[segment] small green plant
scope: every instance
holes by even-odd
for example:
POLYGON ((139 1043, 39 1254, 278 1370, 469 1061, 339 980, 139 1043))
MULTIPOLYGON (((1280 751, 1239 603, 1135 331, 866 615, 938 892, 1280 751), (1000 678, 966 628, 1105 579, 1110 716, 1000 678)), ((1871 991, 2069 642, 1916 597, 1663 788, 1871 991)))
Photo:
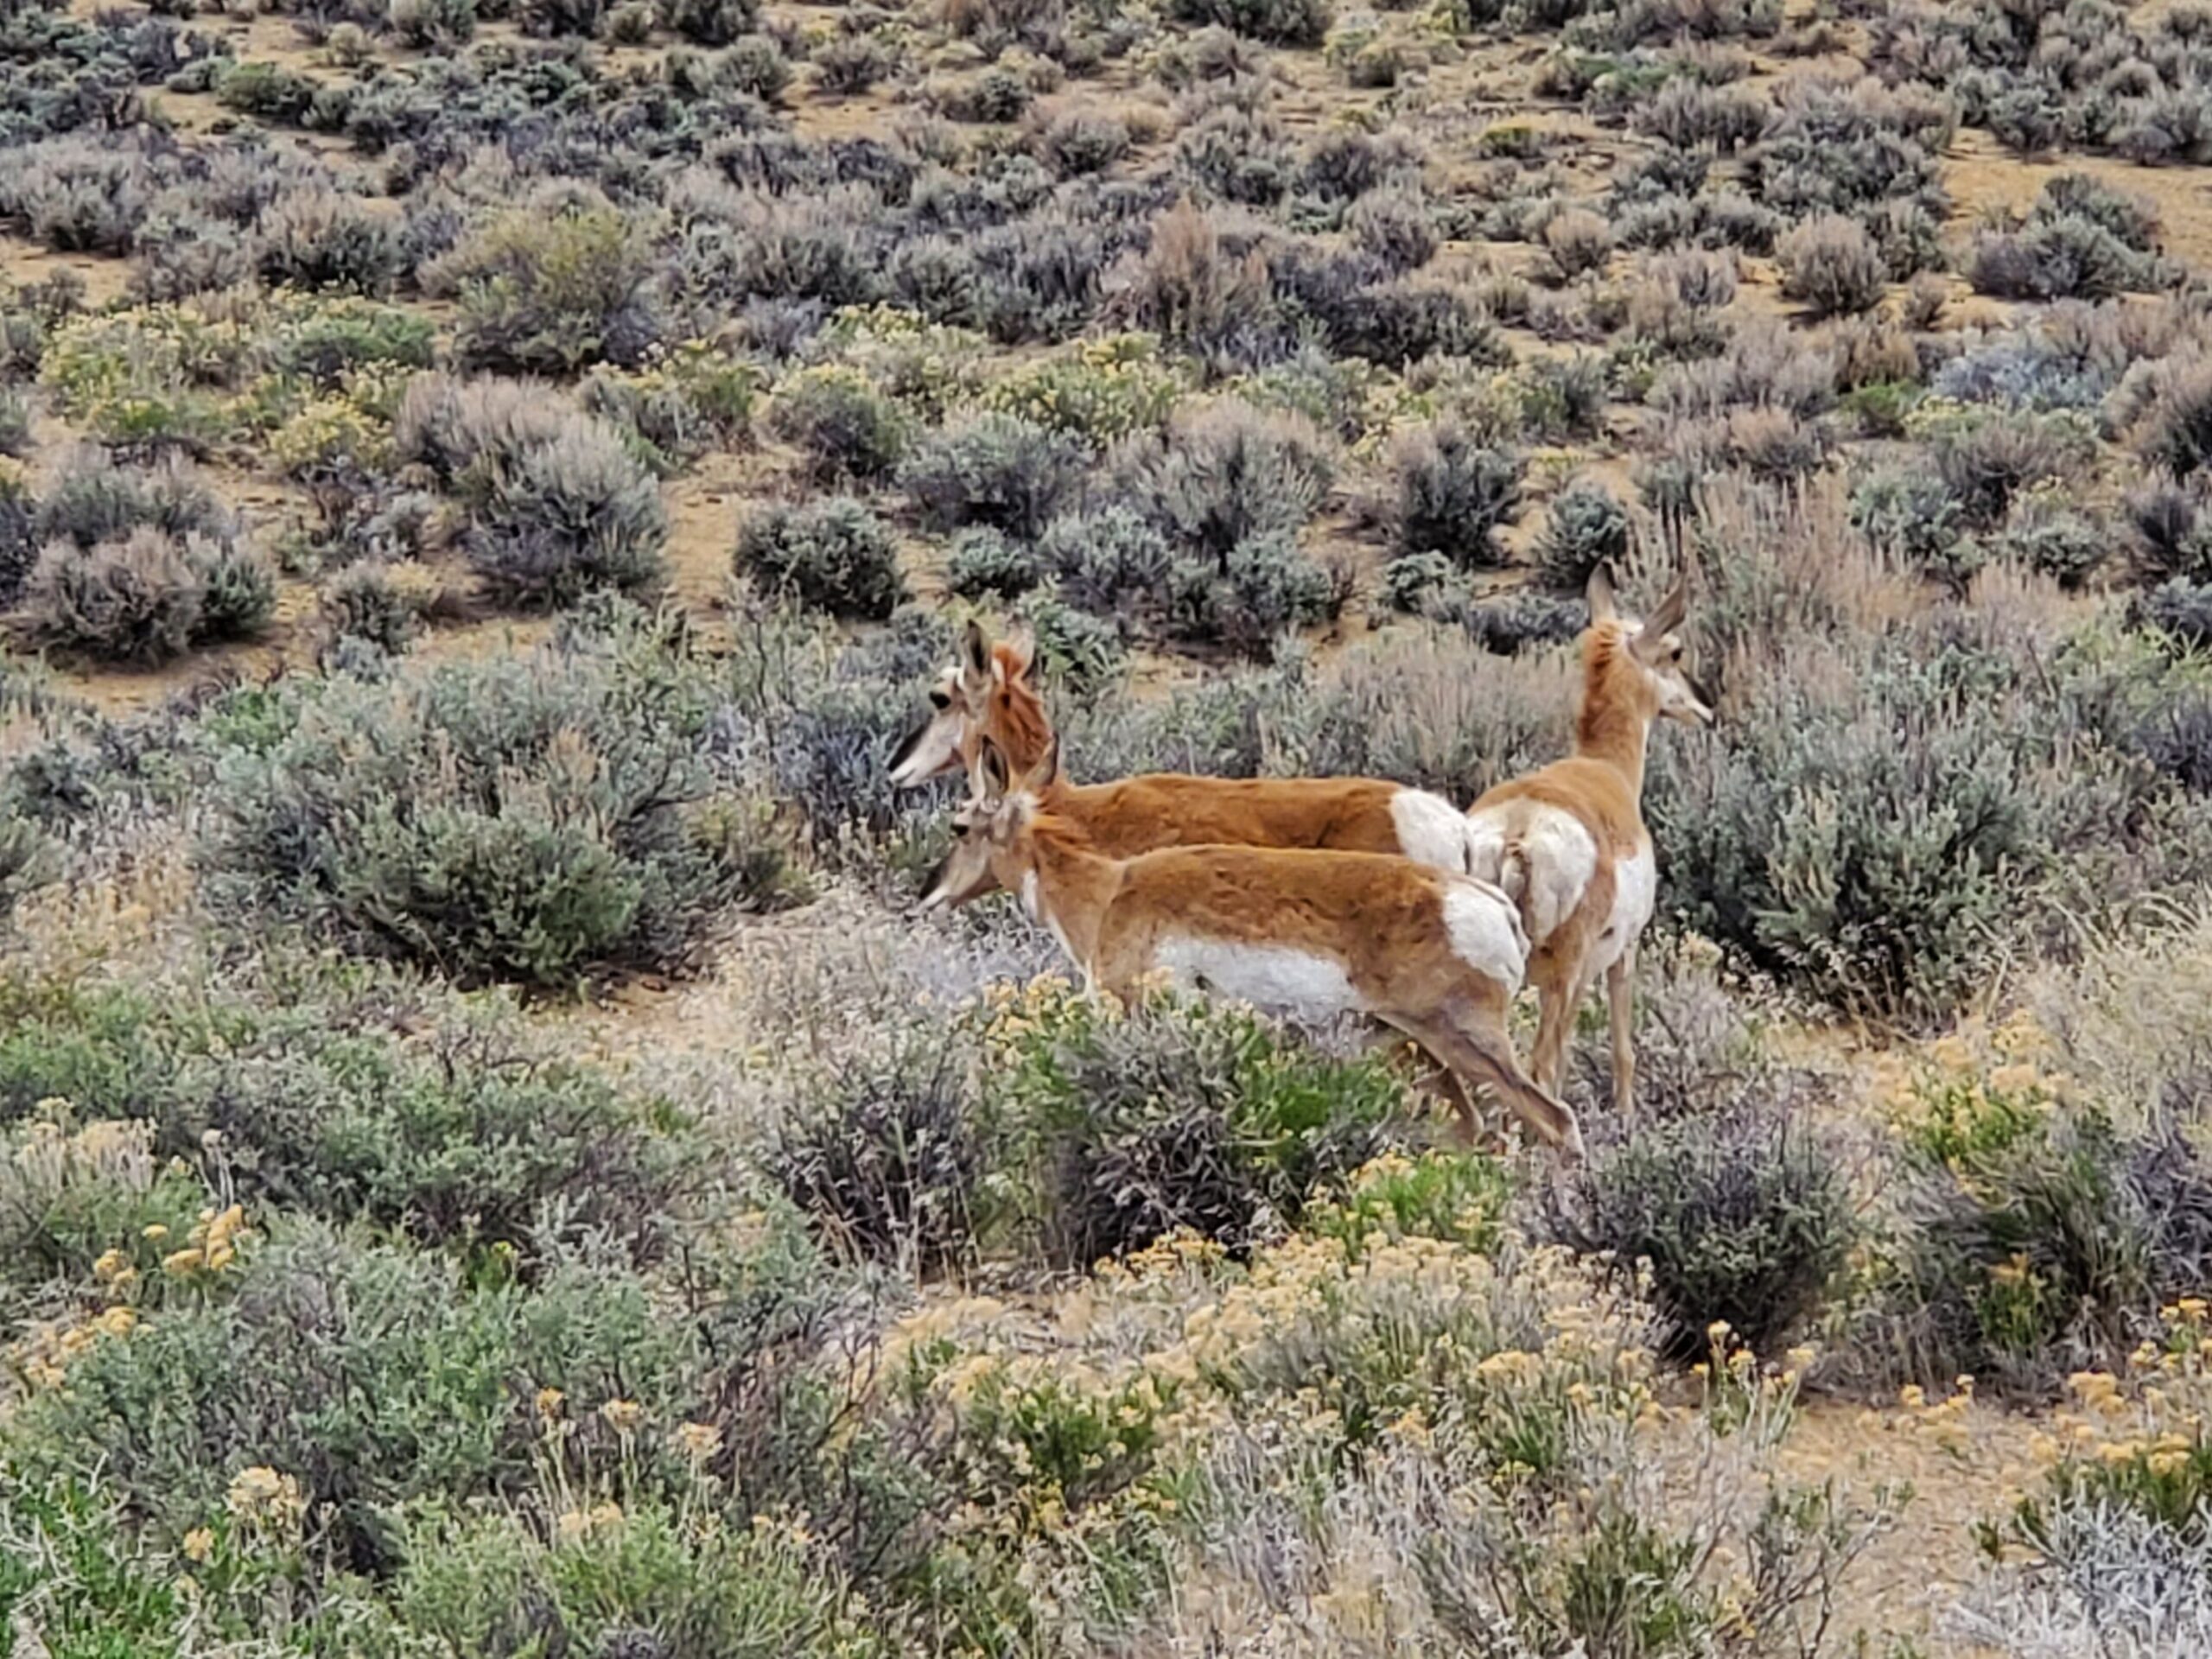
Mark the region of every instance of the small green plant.
POLYGON ((738 537, 736 567, 772 590, 789 590, 804 603, 842 616, 883 621, 909 596, 899 570, 896 544, 888 528, 861 501, 838 495, 797 507, 767 509, 748 520, 738 537))

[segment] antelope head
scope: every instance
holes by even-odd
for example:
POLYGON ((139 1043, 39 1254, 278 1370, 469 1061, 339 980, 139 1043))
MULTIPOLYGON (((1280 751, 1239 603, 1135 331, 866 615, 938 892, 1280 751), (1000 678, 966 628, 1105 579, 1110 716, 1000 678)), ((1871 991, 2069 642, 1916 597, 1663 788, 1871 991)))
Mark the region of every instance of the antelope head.
POLYGON ((1691 677, 1684 664, 1684 643, 1678 632, 1687 614, 1688 573, 1681 574, 1655 611, 1641 620, 1624 615, 1618 607, 1608 571, 1601 564, 1590 576, 1587 596, 1592 627, 1616 625, 1626 643, 1626 656, 1640 671, 1643 692, 1652 714, 1687 724, 1711 726, 1716 717, 1708 698, 1691 677))
POLYGON ((982 738, 970 774, 971 794, 954 817, 955 842, 926 884, 922 906, 925 912, 959 907, 1019 880, 1026 864, 1026 832, 1041 799, 1058 774, 1058 740, 1055 735, 1045 756, 1024 775, 1015 778, 1005 751, 990 736, 982 738))
POLYGON ((982 716, 994 666, 991 652, 980 626, 972 620, 966 627, 958 657, 942 671, 929 694, 932 715, 902 741, 891 761, 888 778, 896 788, 912 788, 959 768, 965 760, 969 733, 982 716))

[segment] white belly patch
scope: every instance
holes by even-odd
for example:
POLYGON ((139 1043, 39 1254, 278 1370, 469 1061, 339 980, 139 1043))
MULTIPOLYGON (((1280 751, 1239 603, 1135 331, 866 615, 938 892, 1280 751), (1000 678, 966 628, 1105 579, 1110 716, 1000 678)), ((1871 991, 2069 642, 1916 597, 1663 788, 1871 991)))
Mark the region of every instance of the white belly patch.
POLYGON ((1402 855, 1415 862, 1458 874, 1469 871, 1470 844, 1469 821, 1463 812, 1439 796, 1412 789, 1402 789, 1391 798, 1391 816, 1402 855))
POLYGON ((1443 898, 1443 914, 1448 939, 1454 954, 1473 969, 1502 984, 1510 994, 1520 988, 1525 970, 1528 945, 1518 913, 1502 892, 1484 882, 1471 880, 1447 884, 1443 898))
POLYGON ((1159 943, 1154 965, 1168 971, 1179 988, 1198 989, 1304 1021, 1318 1023, 1365 1009, 1340 963, 1329 957, 1292 947, 1172 936, 1159 943))

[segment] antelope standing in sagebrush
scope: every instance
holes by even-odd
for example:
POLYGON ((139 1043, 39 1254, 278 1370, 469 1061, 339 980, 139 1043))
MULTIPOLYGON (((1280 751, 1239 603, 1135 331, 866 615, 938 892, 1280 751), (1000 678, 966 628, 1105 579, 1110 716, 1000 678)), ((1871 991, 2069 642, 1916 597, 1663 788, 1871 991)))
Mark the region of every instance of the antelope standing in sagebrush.
MULTIPOLYGON (((1072 790, 1059 780, 1057 739, 1032 766, 1017 774, 995 740, 981 739, 973 796, 957 820, 959 837, 931 887, 932 908, 998 885, 1016 892, 1033 918, 1049 929, 1092 988, 1127 998, 1150 975, 1309 1021, 1356 1015, 1378 1020, 1409 1039, 1450 1075, 1489 1084, 1543 1142, 1577 1160, 1583 1144, 1573 1112, 1522 1071, 1506 1027, 1510 1006, 1521 984, 1529 946, 1516 905, 1495 885, 1387 854, 1226 845, 1171 847, 1120 860, 1103 852, 1065 805, 1072 790)), ((1473 1128, 1463 1091, 1457 1101, 1465 1129, 1473 1128)))
MULTIPOLYGON (((1102 853, 1124 858, 1164 848, 1209 844, 1392 854, 1445 870, 1466 873, 1472 855, 1469 822, 1455 804, 1434 794, 1382 780, 1361 779, 1238 779, 1160 772, 1094 785, 1060 785, 1054 811, 1077 824, 1102 853)), ((995 742, 1020 776, 1053 751, 1054 736, 1033 677, 1031 653, 1007 642, 990 645, 973 621, 966 629, 959 659, 945 670, 930 693, 934 712, 894 754, 890 774, 894 785, 908 788, 944 773, 971 768, 985 739, 995 742)), ((970 898, 994 890, 988 880, 970 898)))
POLYGON ((1688 609, 1687 577, 1679 577, 1657 609, 1642 622, 1619 613, 1607 572, 1600 567, 1588 584, 1591 624, 1582 640, 1584 681, 1573 755, 1525 776, 1493 786, 1468 810, 1476 840, 1471 873, 1502 887, 1516 903, 1533 949, 1528 971, 1540 997, 1539 1030, 1529 1068, 1542 1088, 1556 1090, 1576 1014, 1601 973, 1606 978, 1615 1104, 1624 1113, 1631 1109, 1634 1067, 1630 1023, 1635 948, 1656 905, 1656 873, 1654 847, 1641 815, 1641 798, 1650 729, 1659 718, 1710 726, 1714 714, 1685 671, 1680 628, 1688 609))

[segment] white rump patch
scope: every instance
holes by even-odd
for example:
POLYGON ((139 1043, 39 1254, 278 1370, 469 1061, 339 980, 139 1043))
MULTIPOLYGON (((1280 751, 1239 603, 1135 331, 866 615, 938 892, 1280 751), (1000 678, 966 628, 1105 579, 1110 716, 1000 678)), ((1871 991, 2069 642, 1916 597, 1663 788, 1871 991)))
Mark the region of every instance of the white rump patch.
POLYGON ((1443 918, 1452 949, 1459 958, 1478 971, 1502 984, 1510 995, 1520 989, 1525 970, 1529 946, 1516 909, 1500 890, 1478 880, 1446 883, 1443 895, 1443 918))
POLYGON ((1526 874, 1525 915, 1532 941, 1540 946, 1577 907, 1596 873, 1599 850, 1593 836, 1580 821, 1561 808, 1539 804, 1529 809, 1517 802, 1470 817, 1473 874, 1513 890, 1503 876, 1513 821, 1525 811, 1519 842, 1526 874))
POLYGON ((1198 988, 1304 1022, 1319 1023, 1365 1009, 1341 964, 1333 958, 1294 947, 1172 936, 1160 941, 1154 964, 1168 971, 1179 988, 1198 988))
POLYGON ((1444 798, 1428 792, 1408 788, 1399 790, 1392 798, 1390 810, 1401 855, 1415 862, 1458 874, 1468 873, 1470 855, 1469 820, 1465 815, 1444 798))

